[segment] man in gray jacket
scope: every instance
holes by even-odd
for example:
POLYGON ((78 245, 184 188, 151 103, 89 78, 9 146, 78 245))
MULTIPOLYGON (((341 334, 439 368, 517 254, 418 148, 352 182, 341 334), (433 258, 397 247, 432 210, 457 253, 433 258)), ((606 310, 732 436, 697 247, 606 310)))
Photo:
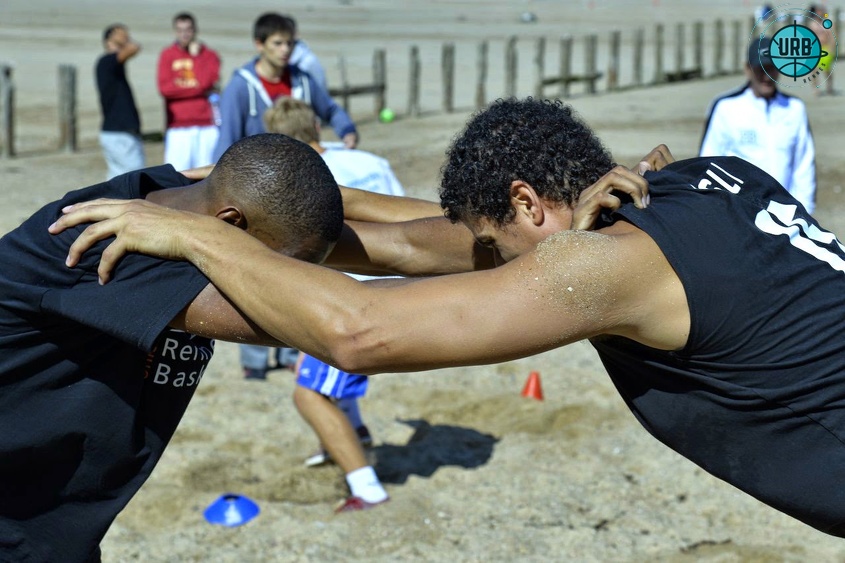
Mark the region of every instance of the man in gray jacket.
POLYGON ((258 56, 234 72, 232 77, 222 93, 220 105, 221 119, 220 136, 213 154, 215 162, 231 144, 244 137, 265 132, 262 119, 265 111, 272 106, 274 100, 281 96, 288 96, 305 101, 321 119, 329 123, 348 148, 355 148, 358 137, 356 127, 346 112, 331 98, 326 90, 308 74, 290 62, 296 39, 296 24, 292 18, 275 13, 265 13, 256 20, 252 31, 258 56))

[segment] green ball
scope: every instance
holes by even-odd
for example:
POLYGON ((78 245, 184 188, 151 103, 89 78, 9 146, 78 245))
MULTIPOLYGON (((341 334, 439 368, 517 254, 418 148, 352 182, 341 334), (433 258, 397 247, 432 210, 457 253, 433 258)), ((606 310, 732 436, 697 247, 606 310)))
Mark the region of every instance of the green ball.
POLYGON ((388 123, 392 122, 395 118, 395 114, 392 109, 385 108, 380 111, 379 116, 379 120, 384 123, 388 123))

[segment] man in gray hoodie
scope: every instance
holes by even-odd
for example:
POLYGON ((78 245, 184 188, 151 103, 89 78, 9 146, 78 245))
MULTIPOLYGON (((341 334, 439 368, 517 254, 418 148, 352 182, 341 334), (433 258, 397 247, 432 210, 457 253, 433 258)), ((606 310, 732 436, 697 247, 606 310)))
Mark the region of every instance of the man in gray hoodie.
POLYGON ((326 90, 308 74, 290 62, 296 38, 296 24, 292 18, 275 13, 265 13, 256 20, 252 31, 258 56, 234 72, 232 77, 222 93, 220 105, 221 119, 220 136, 213 154, 215 162, 230 145, 244 137, 264 132, 263 113, 273 105, 273 101, 280 96, 288 96, 305 101, 323 121, 327 121, 347 147, 355 148, 358 138, 356 127, 346 112, 331 98, 326 90))

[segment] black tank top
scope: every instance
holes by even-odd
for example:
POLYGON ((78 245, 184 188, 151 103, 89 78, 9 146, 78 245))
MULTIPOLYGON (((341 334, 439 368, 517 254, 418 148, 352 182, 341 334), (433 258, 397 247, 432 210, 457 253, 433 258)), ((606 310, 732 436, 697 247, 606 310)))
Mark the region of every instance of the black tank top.
POLYGON ((775 507, 825 531, 841 535, 845 518, 845 365, 845 250, 832 234, 822 229, 795 199, 770 176, 745 161, 731 156, 681 160, 656 173, 647 173, 652 204, 643 211, 627 203, 611 219, 628 221, 648 234, 656 242, 683 283, 691 314, 691 331, 685 348, 672 352, 656 350, 621 337, 602 337, 591 340, 612 380, 639 421, 658 439, 710 472, 775 507))

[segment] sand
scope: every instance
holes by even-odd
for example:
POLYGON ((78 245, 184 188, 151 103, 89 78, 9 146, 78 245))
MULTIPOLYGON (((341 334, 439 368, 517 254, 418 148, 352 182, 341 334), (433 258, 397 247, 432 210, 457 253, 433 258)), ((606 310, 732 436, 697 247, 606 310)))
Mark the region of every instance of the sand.
MULTIPOLYGON (((375 438, 372 458, 393 500, 369 512, 333 516, 332 508, 346 493, 338 468, 305 469, 302 462, 317 444, 292 405, 293 376, 287 371, 272 371, 267 382, 241 380, 236 345, 221 343, 173 442, 151 478, 117 520, 102 544, 105 561, 818 561, 845 560, 845 544, 781 514, 707 474, 651 438, 624 407, 588 344, 580 343, 534 357, 497 365, 375 377, 361 410, 375 438), (247 495, 260 505, 260 516, 240 528, 212 526, 201 517, 205 507, 227 491, 247 495), (541 402, 519 396, 530 371, 540 373, 545 399, 541 402)), ((330 82, 339 82, 338 56, 343 53, 350 76, 367 78, 373 48, 389 49, 389 104, 399 115, 392 125, 373 120, 371 99, 353 99, 351 111, 361 130, 362 148, 387 157, 410 195, 433 199, 444 151, 473 108, 475 44, 484 37, 491 41, 490 99, 502 94, 501 54, 505 37, 520 34, 520 96, 532 93, 531 38, 547 35, 553 44, 562 33, 582 34, 684 21, 747 18, 754 5, 726 0, 704 3, 673 1, 463 1, 317 0, 283 5, 299 20, 302 34, 326 64, 330 82), (439 95, 440 44, 455 41, 459 66, 455 114, 442 113, 439 95), (424 68, 423 115, 418 120, 406 117, 409 46, 421 47, 424 68), (537 24, 520 23, 523 11, 536 13, 537 24)), ((191 9, 198 18, 202 37, 222 53, 225 76, 250 56, 249 27, 258 12, 281 7, 261 2, 121 2, 48 0, 0 2, 0 60, 14 62, 18 104, 17 158, 0 161, 0 230, 9 231, 41 205, 72 189, 100 181, 106 171, 96 140, 99 117, 91 71, 104 25, 124 20, 146 49, 128 67, 147 131, 161 131, 162 108, 153 83, 156 54, 169 40, 169 19, 176 9, 191 9), (75 154, 57 153, 55 70, 58 63, 76 64, 80 73, 80 150, 75 154)), ((742 81, 738 75, 596 96, 577 95, 570 101, 603 138, 619 163, 631 164, 660 141, 668 144, 678 158, 695 156, 708 101, 742 81)), ((838 147, 845 121, 841 97, 815 97, 808 91, 797 92, 807 102, 818 151, 819 221, 840 236, 845 235, 845 204, 842 193, 845 158, 838 147)), ((146 146, 149 164, 161 163, 162 145, 151 141, 146 146)))

